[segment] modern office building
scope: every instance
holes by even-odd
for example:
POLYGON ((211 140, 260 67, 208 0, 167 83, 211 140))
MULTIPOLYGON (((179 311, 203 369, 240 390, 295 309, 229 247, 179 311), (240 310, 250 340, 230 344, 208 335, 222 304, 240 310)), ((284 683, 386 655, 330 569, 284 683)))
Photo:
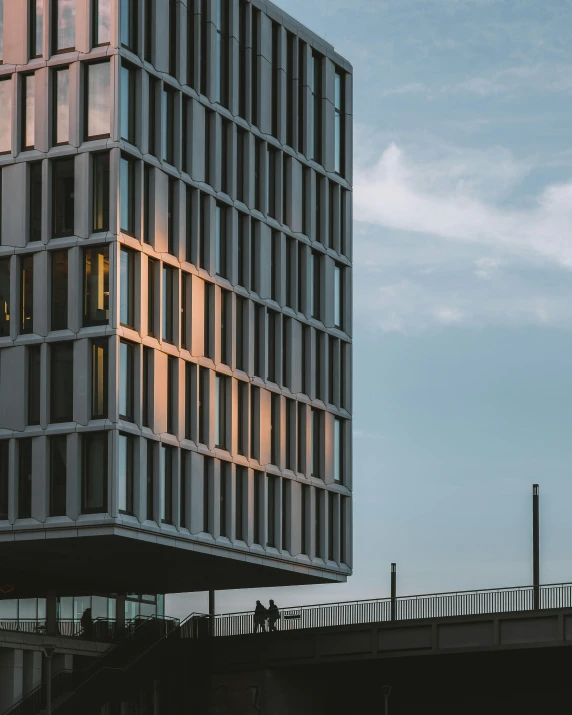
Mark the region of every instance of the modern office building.
POLYGON ((0 0, 0 582, 12 585, 14 598, 100 594, 146 594, 344 581, 351 572, 352 252, 352 69, 332 47, 268 2, 259 0, 0 0))

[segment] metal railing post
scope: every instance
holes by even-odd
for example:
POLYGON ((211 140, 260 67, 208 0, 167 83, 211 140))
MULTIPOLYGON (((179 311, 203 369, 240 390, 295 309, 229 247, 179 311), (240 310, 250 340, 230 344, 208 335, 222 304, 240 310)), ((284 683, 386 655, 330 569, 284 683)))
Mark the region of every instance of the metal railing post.
POLYGON ((539 561, 540 557, 539 548, 539 485, 534 483, 533 488, 533 608, 537 611, 540 607, 540 565, 539 561))
POLYGON ((210 589, 208 593, 209 595, 209 636, 214 636, 215 628, 215 615, 216 611, 215 604, 215 591, 210 589))
POLYGON ((396 620, 397 603, 396 588, 396 563, 391 563, 391 593, 390 614, 391 622, 396 620))

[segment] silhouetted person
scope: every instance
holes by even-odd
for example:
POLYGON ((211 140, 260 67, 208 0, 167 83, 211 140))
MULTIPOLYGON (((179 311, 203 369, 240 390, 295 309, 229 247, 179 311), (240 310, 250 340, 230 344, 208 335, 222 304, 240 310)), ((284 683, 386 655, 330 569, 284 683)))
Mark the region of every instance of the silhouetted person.
POLYGON ((254 613, 254 633, 257 633, 259 628, 260 628, 262 632, 266 632, 265 622, 267 617, 267 612, 266 608, 262 605, 260 601, 256 601, 256 607, 254 613))
POLYGON ((280 618, 280 614, 278 608, 272 599, 269 602, 269 607, 267 611, 268 622, 269 626, 269 631, 276 631, 276 623, 280 618))
POLYGON ((87 639, 93 639, 94 633, 94 626, 92 618, 92 613, 91 608, 87 608, 83 613, 81 619, 81 624, 83 633, 83 637, 87 639))

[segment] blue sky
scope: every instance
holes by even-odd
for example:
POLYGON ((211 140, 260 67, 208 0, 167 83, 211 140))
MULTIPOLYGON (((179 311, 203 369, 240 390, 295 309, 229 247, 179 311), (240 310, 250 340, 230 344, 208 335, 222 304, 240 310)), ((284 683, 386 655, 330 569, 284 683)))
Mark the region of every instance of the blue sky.
MULTIPOLYGON (((541 581, 572 581, 572 519, 572 279, 572 2, 560 0, 282 0, 280 6, 333 44, 354 66, 355 329, 354 390, 355 575, 344 585, 219 594, 219 609, 225 611, 248 609, 258 596, 273 597, 281 605, 388 596, 390 562, 398 563, 398 591, 405 594, 529 584, 531 580, 531 484, 541 483, 541 581)), ((172 596, 169 608, 178 615, 205 608, 205 597, 172 596)))

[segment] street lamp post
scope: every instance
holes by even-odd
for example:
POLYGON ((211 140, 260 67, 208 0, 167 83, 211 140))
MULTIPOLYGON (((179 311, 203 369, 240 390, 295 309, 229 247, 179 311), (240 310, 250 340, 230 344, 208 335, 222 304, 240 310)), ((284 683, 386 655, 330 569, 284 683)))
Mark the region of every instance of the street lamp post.
POLYGON ((389 715, 389 703, 388 705, 389 698, 392 688, 392 686, 388 685, 384 685, 383 687, 382 685, 382 690, 384 697, 384 715, 389 715))

